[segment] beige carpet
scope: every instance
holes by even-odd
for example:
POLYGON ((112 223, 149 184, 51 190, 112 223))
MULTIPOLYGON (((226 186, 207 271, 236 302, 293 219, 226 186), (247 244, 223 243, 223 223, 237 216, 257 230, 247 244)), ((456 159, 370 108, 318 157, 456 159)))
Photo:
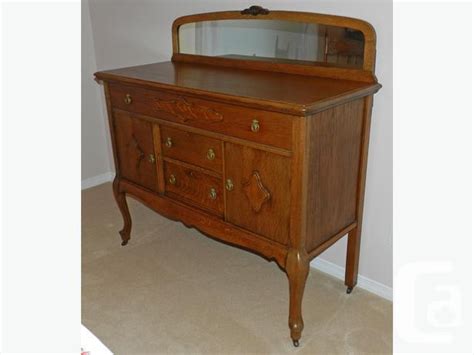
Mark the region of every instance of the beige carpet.
POLYGON ((133 199, 128 199, 133 221, 131 242, 122 248, 118 231, 122 225, 121 217, 113 199, 111 184, 105 184, 82 192, 82 319, 84 324, 116 354, 276 354, 287 353, 310 354, 337 354, 392 353, 392 303, 357 288, 347 296, 343 282, 312 269, 307 282, 303 306, 305 327, 299 348, 294 348, 290 340, 287 323, 288 309, 288 286, 286 276, 277 266, 253 254, 220 243, 206 237, 194 230, 159 216, 133 199))

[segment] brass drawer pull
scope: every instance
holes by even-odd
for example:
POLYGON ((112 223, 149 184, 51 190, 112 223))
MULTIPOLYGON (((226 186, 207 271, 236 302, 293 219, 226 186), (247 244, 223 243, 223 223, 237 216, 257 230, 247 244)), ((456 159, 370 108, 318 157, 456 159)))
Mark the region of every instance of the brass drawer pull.
POLYGON ((150 163, 154 164, 156 161, 154 154, 149 154, 148 159, 150 163))
POLYGON ((124 103, 128 105, 132 103, 132 99, 130 94, 126 94, 124 98, 124 103))
POLYGON ((215 200, 217 197, 217 193, 215 188, 211 188, 209 193, 209 197, 213 200, 215 200))
POLYGON ((260 129, 260 125, 258 120, 257 119, 253 119, 252 123, 251 124, 251 131, 255 133, 257 133, 260 129))
POLYGON ((229 191, 232 191, 234 187, 233 183, 231 179, 227 179, 225 184, 225 188, 229 191))
POLYGON ((169 183, 173 185, 177 184, 176 183, 176 178, 172 173, 169 178, 169 183))
POLYGON ((167 148, 171 148, 173 145, 173 143, 171 137, 167 137, 165 144, 165 145, 167 148))
POLYGON ((214 160, 215 158, 215 153, 213 149, 212 148, 208 150, 207 155, 207 159, 210 160, 214 160))

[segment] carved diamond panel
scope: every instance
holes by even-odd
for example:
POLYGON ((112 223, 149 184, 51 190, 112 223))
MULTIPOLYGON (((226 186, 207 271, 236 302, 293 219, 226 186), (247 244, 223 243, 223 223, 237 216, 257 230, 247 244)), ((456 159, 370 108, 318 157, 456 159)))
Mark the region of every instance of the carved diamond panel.
POLYGON ((250 178, 247 182, 243 184, 243 188, 244 192, 250 203, 252 210, 258 213, 261 209, 265 202, 271 199, 271 195, 267 188, 263 184, 260 175, 258 171, 254 171, 250 178))
POLYGON ((131 140, 128 145, 132 147, 133 147, 133 151, 135 154, 136 166, 136 170, 138 171, 141 163, 145 156, 145 154, 139 144, 135 136, 132 134, 131 140))

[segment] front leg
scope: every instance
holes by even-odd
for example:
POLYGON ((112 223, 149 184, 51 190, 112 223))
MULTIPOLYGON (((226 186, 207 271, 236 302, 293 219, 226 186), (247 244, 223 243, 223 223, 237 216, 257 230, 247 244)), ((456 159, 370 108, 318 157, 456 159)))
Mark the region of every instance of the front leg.
POLYGON ((302 302, 305 285, 309 270, 309 259, 306 252, 293 249, 290 249, 288 253, 285 267, 289 282, 290 303, 289 314, 289 325, 292 339, 295 347, 299 347, 299 341, 304 325, 302 314, 302 302))
POLYGON ((124 224, 122 230, 119 232, 122 239, 121 245, 124 246, 129 242, 130 236, 132 223, 131 218, 128 207, 125 193, 120 191, 119 186, 119 180, 117 176, 116 176, 113 183, 113 190, 116 201, 122 215, 124 224))

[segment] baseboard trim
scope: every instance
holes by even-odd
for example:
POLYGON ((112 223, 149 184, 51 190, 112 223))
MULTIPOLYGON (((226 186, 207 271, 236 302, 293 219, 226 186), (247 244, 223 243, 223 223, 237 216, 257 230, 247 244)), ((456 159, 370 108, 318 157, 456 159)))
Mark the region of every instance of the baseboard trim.
POLYGON ((101 174, 81 181, 81 188, 82 190, 90 188, 104 183, 112 181, 116 173, 112 172, 106 172, 108 173, 101 174))
MULTIPOLYGON (((366 290, 379 296, 390 301, 393 301, 393 289, 387 286, 359 274, 358 277, 358 282, 356 287, 366 290)), ((316 258, 311 262, 310 266, 320 271, 328 274, 341 280, 344 280, 345 276, 345 268, 328 261, 320 258, 316 258)))

